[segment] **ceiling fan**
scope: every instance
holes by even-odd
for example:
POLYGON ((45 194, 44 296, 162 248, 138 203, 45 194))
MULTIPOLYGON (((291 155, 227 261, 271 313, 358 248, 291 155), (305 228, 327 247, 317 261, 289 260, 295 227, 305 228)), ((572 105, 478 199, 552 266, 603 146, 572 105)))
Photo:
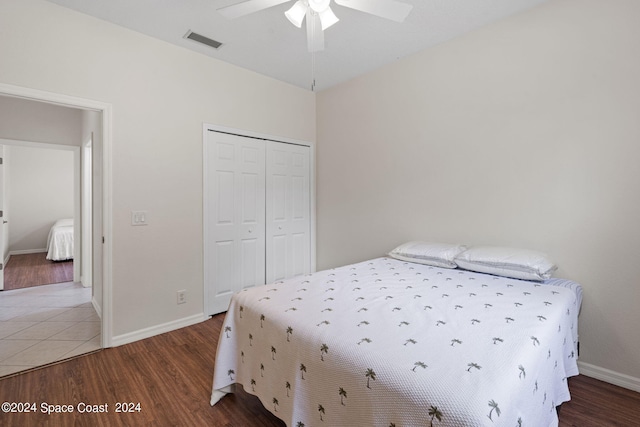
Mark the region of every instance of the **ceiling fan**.
MULTIPOLYGON (((339 21, 331 9, 330 4, 331 0, 297 0, 293 6, 285 12, 285 16, 300 29, 306 17, 308 51, 313 52, 324 50, 324 35, 323 31, 339 21)), ((394 0, 333 0, 338 5, 353 9, 398 22, 403 22, 411 10, 413 6, 409 4, 394 0)), ((239 3, 217 9, 222 15, 229 19, 233 19, 266 9, 292 0, 247 0, 239 3)))

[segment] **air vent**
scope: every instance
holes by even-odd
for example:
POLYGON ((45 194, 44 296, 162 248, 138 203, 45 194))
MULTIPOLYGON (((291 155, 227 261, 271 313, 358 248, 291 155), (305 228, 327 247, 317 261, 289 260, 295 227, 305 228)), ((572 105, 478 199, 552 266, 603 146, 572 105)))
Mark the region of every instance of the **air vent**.
POLYGON ((216 49, 219 49, 223 45, 222 43, 204 36, 190 30, 185 34, 184 38, 192 40, 216 49))

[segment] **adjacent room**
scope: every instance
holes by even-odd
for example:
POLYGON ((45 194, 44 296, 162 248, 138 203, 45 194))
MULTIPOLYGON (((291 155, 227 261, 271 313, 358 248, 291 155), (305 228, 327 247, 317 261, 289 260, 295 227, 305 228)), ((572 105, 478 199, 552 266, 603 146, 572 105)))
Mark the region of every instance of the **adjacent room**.
POLYGON ((571 426, 634 425, 640 417, 640 313, 639 217, 640 97, 640 4, 632 0, 424 0, 274 0, 142 1, 0 0, 0 143, 3 147, 3 228, 4 283, 17 256, 48 253, 54 228, 74 228, 74 255, 47 262, 73 268, 66 282, 0 291, 0 391, 10 425, 51 420, 60 424, 308 425, 532 425, 571 426), (39 208, 20 214, 25 177, 42 171, 51 189, 31 198, 62 200, 59 177, 45 168, 72 161, 71 211, 39 208), (40 348, 38 340, 60 342, 55 358, 26 364, 25 347, 40 348), (68 143, 59 139, 63 116, 43 116, 45 109, 73 116, 68 143), (17 402, 36 402, 35 414, 23 414, 17 402), (51 309, 51 316, 34 313, 29 301, 51 309), (28 169, 15 175, 12 166, 27 163, 28 169), (47 211, 35 226, 20 226, 47 211), (72 335, 72 321, 87 323, 72 335), (57 294, 45 297, 41 290, 51 287, 57 294), (51 151, 53 143, 74 148, 51 151))
POLYGON ((83 237, 82 218, 91 218, 90 191, 80 192, 91 187, 89 162, 81 163, 80 153, 86 154, 86 147, 81 145, 83 111, 18 98, 2 96, 0 100, 0 146, 2 150, 2 233, 3 273, 0 279, 0 306, 2 310, 0 317, 0 373, 4 376, 100 349, 100 320, 92 302, 91 269, 91 254, 82 246, 90 246, 92 232, 83 237))
POLYGON ((4 291, 63 282, 73 281, 73 273, 74 241, 73 237, 74 209, 74 153, 70 151, 17 146, 4 146, 4 163, 7 194, 4 195, 8 237, 8 247, 4 249, 10 256, 5 268, 4 291))

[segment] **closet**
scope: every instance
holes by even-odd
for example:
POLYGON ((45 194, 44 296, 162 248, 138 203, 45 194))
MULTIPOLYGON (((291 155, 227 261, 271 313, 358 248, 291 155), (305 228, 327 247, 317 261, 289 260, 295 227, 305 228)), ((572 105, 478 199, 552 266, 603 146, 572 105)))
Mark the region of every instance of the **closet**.
POLYGON ((309 146, 239 135, 205 128, 204 143, 204 241, 205 314, 210 315, 226 311, 232 295, 243 289, 311 272, 311 225, 310 150, 309 146))

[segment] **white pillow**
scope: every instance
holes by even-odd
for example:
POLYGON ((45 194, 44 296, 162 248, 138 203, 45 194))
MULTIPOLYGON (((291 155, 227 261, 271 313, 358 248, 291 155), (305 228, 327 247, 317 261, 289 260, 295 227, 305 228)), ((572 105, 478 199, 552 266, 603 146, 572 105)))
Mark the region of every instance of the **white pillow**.
POLYGON ((456 268, 455 257, 466 249, 466 246, 460 245, 436 243, 415 241, 402 244, 391 251, 388 255, 396 259, 411 262, 446 268, 456 268))
POLYGON ((455 263, 461 268, 468 270, 514 278, 528 280, 535 280, 539 281, 549 279, 557 267, 549 258, 546 254, 540 252, 528 250, 499 247, 480 246, 478 247, 473 247, 458 255, 455 259, 455 263))

